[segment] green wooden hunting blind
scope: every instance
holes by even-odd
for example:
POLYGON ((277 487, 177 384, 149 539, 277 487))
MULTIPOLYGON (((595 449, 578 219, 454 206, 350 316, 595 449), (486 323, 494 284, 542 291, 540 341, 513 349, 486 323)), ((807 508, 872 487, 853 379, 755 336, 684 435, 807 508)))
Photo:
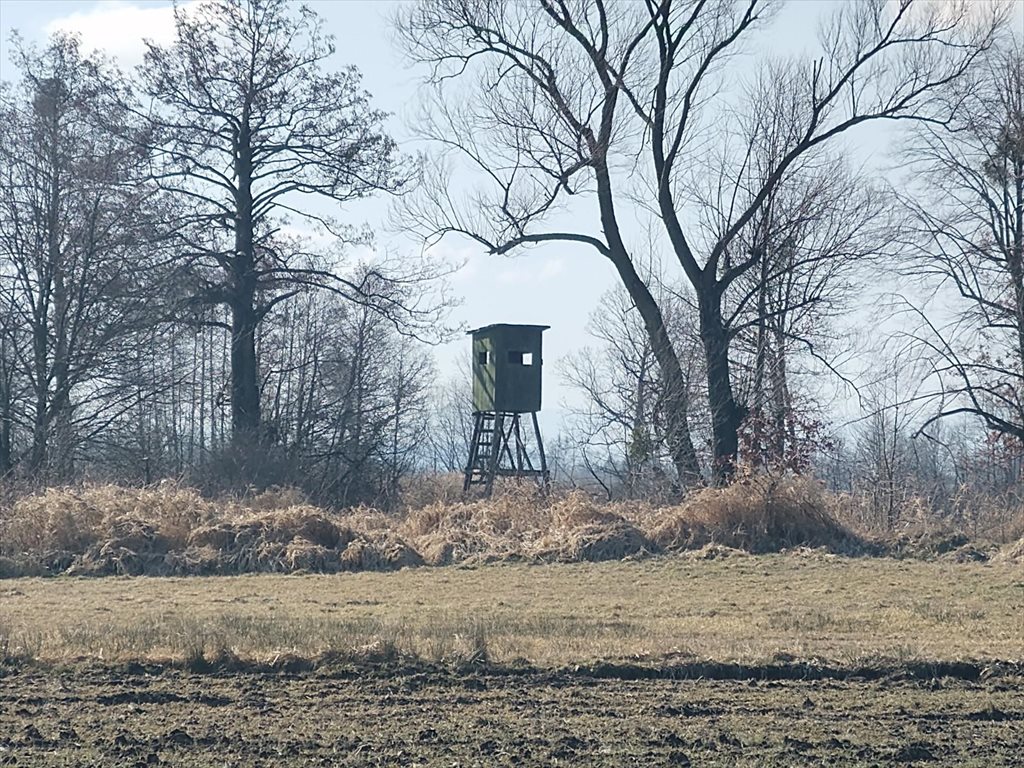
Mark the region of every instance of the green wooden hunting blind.
POLYGON ((469 331, 472 338, 472 360, 474 429, 465 474, 464 491, 477 484, 485 485, 485 493, 490 494, 496 476, 537 477, 546 488, 548 473, 537 417, 542 401, 542 333, 550 326, 495 324, 469 331), (535 467, 523 435, 521 415, 531 413, 535 445, 540 465, 535 467))
POLYGON ((473 407, 476 412, 528 413, 541 411, 542 365, 542 334, 549 326, 494 324, 471 331, 473 359, 473 407))

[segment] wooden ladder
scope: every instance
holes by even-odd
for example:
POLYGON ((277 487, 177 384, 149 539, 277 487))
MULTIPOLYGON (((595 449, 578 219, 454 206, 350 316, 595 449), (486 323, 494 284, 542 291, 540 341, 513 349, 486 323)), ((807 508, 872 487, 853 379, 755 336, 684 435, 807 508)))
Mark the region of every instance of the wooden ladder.
POLYGON ((494 473, 492 465, 498 458, 498 451, 500 447, 496 438, 500 424, 496 414, 492 412, 475 412, 474 429, 470 447, 470 453, 465 472, 464 486, 463 490, 468 491, 471 486, 486 484, 489 492, 493 480, 494 473))

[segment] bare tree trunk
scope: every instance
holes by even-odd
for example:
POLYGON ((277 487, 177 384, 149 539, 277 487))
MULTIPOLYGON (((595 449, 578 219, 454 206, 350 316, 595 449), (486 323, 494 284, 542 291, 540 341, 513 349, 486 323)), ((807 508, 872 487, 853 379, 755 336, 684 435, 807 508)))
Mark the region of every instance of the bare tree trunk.
POLYGON ((233 438, 258 437, 260 425, 260 409, 258 379, 258 369, 255 345, 255 337, 257 324, 254 309, 250 303, 247 307, 244 299, 232 305, 231 358, 231 405, 233 438))
POLYGON ((679 482, 684 488, 701 482, 700 468, 689 427, 689 409, 687 381, 658 304, 629 257, 618 228, 608 167, 602 162, 595 163, 601 218, 609 244, 608 256, 618 272, 624 286, 642 318, 651 343, 651 347, 660 369, 665 392, 666 414, 668 423, 666 437, 679 482))
POLYGON ((232 431, 234 438, 260 439, 259 431, 261 423, 256 333, 259 320, 256 309, 256 279, 255 268, 251 149, 248 125, 248 113, 243 113, 236 151, 235 170, 238 183, 235 198, 236 206, 234 256, 231 263, 233 280, 231 302, 232 327, 231 336, 232 431))
POLYGON ((13 380, 9 366, 7 355, 7 345, 6 338, 0 336, 0 479, 13 469, 13 451, 14 399, 11 391, 13 380))
POLYGON ((70 359, 69 327, 72 312, 69 296, 64 258, 58 254, 50 257, 55 258, 53 274, 53 306, 54 312, 53 325, 54 343, 52 368, 53 390, 49 405, 50 413, 49 421, 53 426, 53 433, 50 437, 51 468, 56 477, 62 479, 69 477, 72 470, 71 454, 73 450, 73 441, 71 421, 71 384, 69 376, 70 359))
POLYGON ((685 487, 701 483, 701 473, 689 426, 689 403, 687 381, 677 354, 669 336, 661 311, 647 287, 639 277, 627 259, 617 260, 613 259, 625 287, 643 320, 652 344, 652 350, 659 366, 665 392, 665 409, 668 422, 666 438, 680 484, 685 487))
POLYGON ((774 362, 772 379, 774 447, 774 456, 777 460, 785 462, 787 458, 787 452, 792 455, 792 450, 796 443, 796 437, 793 424, 794 406, 791 396, 788 377, 786 338, 782 326, 785 316, 783 315, 776 319, 774 331, 775 339, 774 362))
POLYGON ((721 302, 717 286, 705 288, 699 295, 698 305, 700 325, 700 335, 707 363, 708 400, 712 421, 712 447, 715 464, 712 469, 716 482, 725 482, 733 475, 738 448, 738 434, 744 415, 743 410, 736 401, 732 386, 729 355, 729 334, 723 322, 721 310, 721 302))
POLYGON ((33 398, 32 441, 27 468, 30 473, 35 474, 42 469, 46 461, 48 429, 46 343, 46 326, 37 319, 36 326, 32 329, 33 341, 33 375, 32 380, 33 398))
POLYGON ((748 406, 753 412, 754 417, 748 427, 753 432, 747 436, 748 444, 745 448, 752 449, 748 461, 764 464, 770 461, 765 444, 769 437, 766 421, 768 378, 772 375, 769 371, 768 296, 768 290, 770 275, 770 262, 765 252, 760 259, 759 272, 756 288, 757 299, 755 324, 756 332, 754 351, 754 366, 752 387, 747 400, 748 406))

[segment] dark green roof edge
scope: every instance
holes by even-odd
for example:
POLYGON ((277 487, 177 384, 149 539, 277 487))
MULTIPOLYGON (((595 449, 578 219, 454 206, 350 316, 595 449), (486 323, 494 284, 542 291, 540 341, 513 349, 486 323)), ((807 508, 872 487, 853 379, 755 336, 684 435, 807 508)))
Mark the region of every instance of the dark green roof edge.
POLYGON ((503 323, 498 323, 485 326, 467 331, 467 335, 474 335, 495 329, 502 328, 531 329, 536 329, 542 331, 549 329, 552 326, 544 325, 514 324, 503 323))

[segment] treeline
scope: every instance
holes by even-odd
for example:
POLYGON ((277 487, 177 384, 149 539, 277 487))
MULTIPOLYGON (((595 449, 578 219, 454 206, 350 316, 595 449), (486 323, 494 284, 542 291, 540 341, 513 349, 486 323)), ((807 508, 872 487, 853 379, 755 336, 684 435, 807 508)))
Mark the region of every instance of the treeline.
POLYGON ((399 192, 396 222, 429 244, 443 237, 464 237, 496 255, 548 242, 585 250, 613 265, 621 283, 591 318, 595 344, 562 361, 560 373, 582 396, 551 451, 563 481, 593 486, 611 497, 676 496, 696 484, 726 482, 747 471, 814 472, 861 499, 873 524, 892 526, 919 502, 943 514, 966 515, 984 499, 1017 492, 1024 435, 1024 58, 1013 4, 856 0, 827 11, 817 43, 792 56, 771 52, 779 5, 761 0, 503 3, 498 0, 421 0, 401 6, 394 21, 400 42, 424 75, 419 136, 434 148, 422 162, 401 155, 354 69, 331 70, 332 43, 316 14, 280 0, 216 0, 176 12, 176 42, 149 46, 143 64, 128 75, 63 35, 38 48, 14 40, 18 83, 3 85, 0 107, 0 475, 42 484, 95 476, 139 484, 177 476, 210 490, 297 484, 322 504, 397 504, 405 478, 417 473, 458 471, 466 454, 468 407, 460 384, 439 385, 426 342, 445 337, 444 267, 416 253, 358 261, 372 238, 344 216, 346 202, 399 192), (882 174, 853 150, 863 137, 900 166, 882 174))
POLYGON ((41 49, 13 39, 19 82, 3 86, 0 114, 0 475, 54 484, 87 475, 140 483, 180 475, 211 489, 298 483, 326 502, 348 503, 391 500, 422 436, 426 392, 434 377, 430 357, 414 339, 437 337, 446 300, 430 292, 437 270, 422 259, 354 262, 345 255, 370 241, 363 232, 338 217, 344 203, 370 195, 397 192, 410 182, 416 169, 400 157, 355 70, 327 71, 324 61, 334 52, 317 16, 283 2, 222 2, 176 13, 177 40, 167 48, 150 44, 143 64, 129 76, 98 55, 86 56, 73 36, 56 35, 41 49))
MULTIPOLYGON (((920 389, 929 372, 915 349, 903 345, 890 350, 892 338, 875 343, 859 335, 855 340, 877 357, 867 362, 856 390, 851 385, 849 407, 827 400, 836 382, 821 384, 822 374, 807 351, 791 350, 781 371, 772 367, 774 386, 766 393, 760 388, 755 346, 739 359, 737 383, 745 402, 760 403, 759 416, 749 417, 741 433, 741 481, 752 473, 813 474, 848 501, 843 516, 870 529, 890 530, 904 523, 946 521, 964 529, 1011 536, 1021 529, 1023 455, 1018 440, 961 415, 933 422, 936 398, 920 389)), ((570 411, 564 435, 572 437, 560 447, 561 470, 610 499, 651 499, 669 502, 680 493, 666 436, 663 383, 639 317, 622 289, 611 290, 589 321, 593 343, 566 358, 562 374, 587 397, 570 411)), ((700 390, 702 361, 694 323, 681 321, 692 315, 693 308, 677 296, 664 298, 672 309, 670 331, 682 351, 693 410, 689 422, 703 462, 710 461, 710 413, 700 390)))

